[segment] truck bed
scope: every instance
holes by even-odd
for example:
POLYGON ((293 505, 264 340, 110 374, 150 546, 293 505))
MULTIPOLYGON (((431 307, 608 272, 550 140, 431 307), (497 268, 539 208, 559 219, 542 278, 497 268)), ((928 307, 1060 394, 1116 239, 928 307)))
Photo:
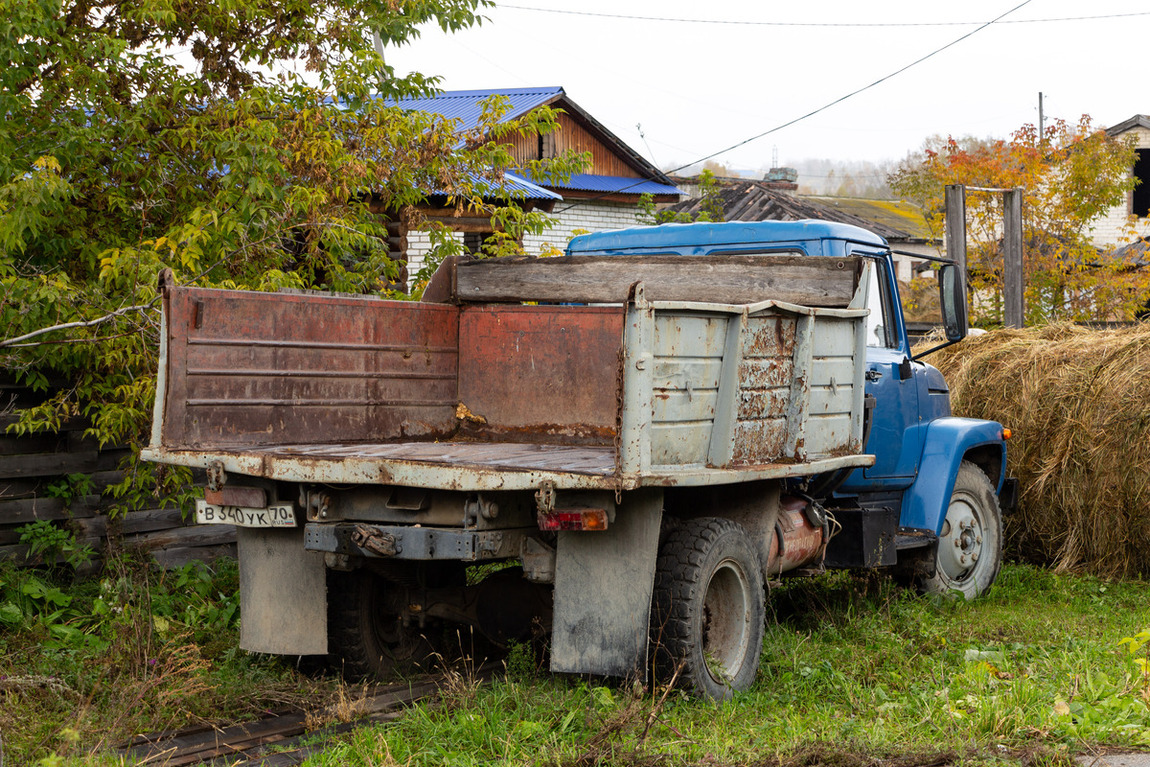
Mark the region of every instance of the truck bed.
POLYGON ((226 451, 172 451, 152 448, 145 451, 146 459, 202 467, 218 461, 227 472, 285 481, 342 484, 380 484, 475 491, 534 489, 546 480, 569 489, 631 490, 641 486, 700 485, 802 476, 872 463, 872 456, 854 455, 797 463, 762 464, 735 469, 693 468, 654 469, 629 478, 617 474, 614 448, 499 442, 395 442, 380 444, 314 445, 282 445, 226 451))
MULTIPOLYGON (((683 257, 628 284, 634 270, 619 261, 530 264, 533 292, 549 281, 563 283, 576 266, 595 290, 591 299, 618 303, 548 304, 520 294, 480 302, 422 303, 324 295, 276 294, 165 286, 161 362, 149 460, 203 468, 218 460, 226 471, 287 481, 389 484, 464 490, 523 489, 551 480, 557 487, 614 489, 718 483, 805 475, 873 462, 861 453, 865 310, 844 303, 855 285, 857 264, 849 260, 743 257, 728 264, 716 258, 689 264, 683 257), (789 298, 803 293, 795 269, 815 272, 812 292, 819 301, 833 295, 839 305, 813 307, 772 300, 742 303, 753 274, 788 268, 789 298), (728 269, 731 287, 716 286, 715 266, 728 269), (709 268, 693 289, 682 275, 709 268), (718 298, 707 302, 681 300, 691 294, 718 298)), ((490 268, 492 285, 504 285, 506 264, 481 262, 460 270, 458 292, 477 292, 490 268)))

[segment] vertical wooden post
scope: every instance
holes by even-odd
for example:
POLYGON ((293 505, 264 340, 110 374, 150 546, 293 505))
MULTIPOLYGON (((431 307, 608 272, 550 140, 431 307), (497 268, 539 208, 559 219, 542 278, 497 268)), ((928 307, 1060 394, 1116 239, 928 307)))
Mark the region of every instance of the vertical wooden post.
POLYGON ((1020 328, 1024 326, 1024 287, 1023 254, 1022 197, 1022 189, 1017 188, 1003 192, 1004 210, 1004 325, 1010 328, 1020 328))
POLYGON ((945 241, 947 257, 958 265, 958 270, 961 287, 961 293, 965 298, 967 281, 965 186, 961 185, 946 185, 945 190, 945 241))

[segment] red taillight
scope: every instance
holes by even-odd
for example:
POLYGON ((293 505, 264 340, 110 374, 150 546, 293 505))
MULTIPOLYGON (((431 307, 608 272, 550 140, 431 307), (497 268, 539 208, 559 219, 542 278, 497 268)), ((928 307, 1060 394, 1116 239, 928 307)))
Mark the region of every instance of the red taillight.
POLYGON ((569 509, 567 510, 556 510, 538 514, 538 525, 540 530, 549 531, 585 531, 606 530, 608 526, 607 512, 603 509, 569 509))

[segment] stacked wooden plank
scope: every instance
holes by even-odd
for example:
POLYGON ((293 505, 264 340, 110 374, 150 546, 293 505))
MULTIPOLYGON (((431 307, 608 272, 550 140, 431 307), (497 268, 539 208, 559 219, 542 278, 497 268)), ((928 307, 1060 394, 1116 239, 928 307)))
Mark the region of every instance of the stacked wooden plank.
POLYGON ((19 566, 44 564, 42 554, 32 555, 30 545, 21 542, 21 534, 27 525, 43 519, 74 534, 77 545, 90 547, 96 555, 83 569, 96 570, 111 546, 112 551, 135 546, 149 552, 162 567, 177 567, 194 560, 208 561, 223 555, 235 555, 235 536, 233 526, 189 526, 185 510, 155 502, 142 509, 118 513, 113 512, 114 501, 102 492, 122 479, 121 463, 129 454, 127 446, 99 446, 95 439, 83 436, 86 424, 81 418, 63 422, 58 432, 18 435, 7 430, 17 419, 12 415, 0 415, 0 560, 12 560, 19 566))

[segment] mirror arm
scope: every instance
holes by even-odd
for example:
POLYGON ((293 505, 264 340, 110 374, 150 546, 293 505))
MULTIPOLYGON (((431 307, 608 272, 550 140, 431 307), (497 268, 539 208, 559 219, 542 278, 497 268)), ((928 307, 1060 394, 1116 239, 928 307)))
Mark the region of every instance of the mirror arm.
POLYGON ((917 354, 912 353, 909 359, 912 361, 917 361, 930 354, 945 348, 961 342, 963 339, 956 339, 937 345, 917 354))

